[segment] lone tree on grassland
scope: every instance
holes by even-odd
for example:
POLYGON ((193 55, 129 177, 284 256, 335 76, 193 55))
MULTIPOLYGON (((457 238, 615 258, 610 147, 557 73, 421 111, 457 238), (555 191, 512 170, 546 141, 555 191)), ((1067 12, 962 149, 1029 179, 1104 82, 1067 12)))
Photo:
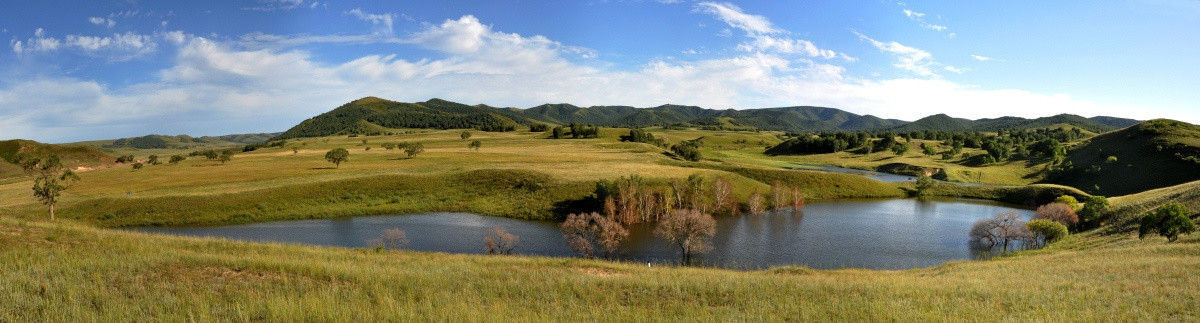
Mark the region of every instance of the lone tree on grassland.
POLYGON ((466 140, 470 138, 471 137, 471 133, 468 131, 464 131, 460 134, 460 138, 463 140, 466 140))
POLYGON ((511 254, 514 249, 518 246, 519 241, 519 237, 513 234, 507 232, 501 227, 497 226, 490 229, 488 234, 485 239, 485 250, 490 254, 495 254, 506 255, 511 254))
POLYGON ((423 144, 419 143, 415 143, 409 144, 403 149, 408 158, 414 158, 418 154, 424 152, 423 144))
POLYGON ((350 155, 347 149, 341 148, 335 148, 326 153, 325 158, 328 161, 335 164, 335 168, 340 167, 340 163, 348 161, 350 155))
POLYGON ((1178 202, 1172 202, 1159 207, 1150 213, 1143 216, 1140 223, 1139 230, 1139 238, 1144 238, 1147 234, 1156 233, 1168 239, 1168 243, 1176 240, 1180 234, 1189 234, 1196 231, 1197 227, 1193 220, 1188 217, 1189 212, 1186 207, 1178 202))
POLYGON ((474 140, 469 143, 468 146, 469 149, 474 149, 478 152, 481 147, 482 143, 480 140, 474 140))
POLYGON ((54 210, 54 205, 58 202, 62 192, 69 188, 69 186, 80 179, 74 172, 64 167, 59 156, 55 155, 51 155, 48 157, 42 158, 36 167, 31 168, 37 170, 38 174, 33 186, 34 196, 44 204, 48 206, 51 221, 55 221, 54 210))
POLYGON ((694 210, 682 209, 661 218, 655 229, 655 234, 669 241, 681 249, 684 264, 690 264, 693 254, 706 252, 714 248, 710 242, 716 231, 715 222, 711 215, 701 213, 694 210))

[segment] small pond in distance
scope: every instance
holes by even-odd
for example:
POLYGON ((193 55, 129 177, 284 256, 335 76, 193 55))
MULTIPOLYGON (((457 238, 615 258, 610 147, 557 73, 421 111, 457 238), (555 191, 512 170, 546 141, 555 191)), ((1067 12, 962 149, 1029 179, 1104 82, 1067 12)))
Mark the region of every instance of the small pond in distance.
MULTIPOLYGON (((958 199, 874 199, 827 201, 810 203, 800 211, 785 209, 750 215, 717 217, 717 233, 713 240, 714 250, 696 258, 704 264, 739 269, 754 269, 785 265, 797 265, 823 269, 847 268, 896 269, 930 266, 950 261, 972 259, 987 251, 973 250, 968 243, 967 232, 976 220, 990 217, 999 212, 1013 210, 1029 218, 1033 211, 989 201, 958 199)), ((483 239, 490 228, 499 226, 520 237, 517 254, 553 256, 573 256, 555 222, 522 220, 460 213, 430 213, 413 215, 369 216, 333 219, 285 221, 231 226, 140 228, 135 231, 181 235, 222 237, 231 239, 357 248, 367 247, 367 241, 377 238, 387 229, 398 228, 406 231, 410 243, 406 249, 455 253, 483 253, 483 239)), ((652 224, 630 226, 631 235, 624 245, 622 260, 661 263, 677 262, 680 257, 677 249, 653 235, 652 224)))

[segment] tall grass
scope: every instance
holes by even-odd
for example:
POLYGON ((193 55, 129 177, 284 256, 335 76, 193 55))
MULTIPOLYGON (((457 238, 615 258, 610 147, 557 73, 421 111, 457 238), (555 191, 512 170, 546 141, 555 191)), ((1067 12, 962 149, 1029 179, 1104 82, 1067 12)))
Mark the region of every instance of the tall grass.
POLYGON ((0 298, 0 321, 128 321, 132 320, 197 321, 353 321, 404 320, 488 321, 505 319, 570 321, 581 320, 657 321, 662 320, 731 321, 793 320, 808 321, 949 321, 1002 320, 1032 321, 1187 320, 1200 314, 1200 295, 1192 287, 1200 282, 1200 245, 1193 243, 1160 244, 1127 238, 1077 237, 1044 250, 991 261, 952 263, 932 268, 897 271, 841 270, 828 271, 791 267, 749 272, 715 269, 661 267, 576 259, 509 256, 456 255, 402 251, 390 252, 235 242, 206 238, 182 238, 95 229, 72 224, 24 223, 0 218, 0 298))

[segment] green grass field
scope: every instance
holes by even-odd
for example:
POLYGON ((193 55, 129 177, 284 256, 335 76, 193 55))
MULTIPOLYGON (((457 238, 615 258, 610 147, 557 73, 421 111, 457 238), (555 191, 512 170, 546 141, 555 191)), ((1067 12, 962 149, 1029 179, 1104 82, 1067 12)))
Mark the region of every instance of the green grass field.
MULTIPOLYGON (((929 167, 965 167, 964 174, 978 173, 978 182, 1002 185, 972 187, 941 183, 930 190, 936 195, 993 199, 1015 203, 1040 203, 1063 194, 1087 195, 1070 187, 1030 184, 1032 171, 1023 163, 971 168, 925 156, 881 154, 767 157, 762 149, 779 141, 772 133, 652 129, 654 135, 675 142, 705 137, 704 161, 688 162, 672 158, 665 149, 647 144, 619 142, 626 130, 604 128, 597 139, 545 139, 545 133, 472 131, 471 140, 459 139, 460 130, 400 130, 402 135, 290 139, 283 148, 266 148, 236 155, 227 164, 193 157, 176 165, 152 165, 136 171, 127 165, 80 172, 83 180, 66 192, 57 223, 45 222, 46 210, 31 197, 29 177, 0 182, 0 321, 89 320, 320 320, 324 321, 433 319, 478 321, 520 317, 530 320, 670 320, 685 317, 698 321, 825 320, 1038 320, 1187 320, 1200 314, 1200 294, 1192 287, 1200 282, 1200 241, 1195 234, 1168 245, 1160 238, 1138 240, 1127 230, 1103 230, 1077 235, 1045 248, 987 261, 958 262, 906 271, 826 270, 787 267, 758 271, 660 267, 569 258, 461 255, 326 248, 148 235, 105 228, 152 225, 202 225, 436 211, 461 211, 510 217, 546 219, 561 216, 560 204, 589 197, 596 182, 637 174, 656 184, 695 175, 730 178, 737 197, 767 192, 775 181, 801 187, 809 198, 902 197, 912 193, 913 183, 883 183, 854 175, 790 169, 800 162, 866 168, 897 162, 929 167), (381 147, 382 143, 421 142, 427 151, 411 159, 381 147), (349 148, 351 161, 336 167, 322 158, 327 150, 349 148), (478 151, 466 147, 472 139, 484 143, 478 151)), ((1198 209, 1200 202, 1194 183, 1112 199, 1114 214, 1123 220, 1174 199, 1198 209)), ((161 156, 188 151, 154 151, 161 156)))

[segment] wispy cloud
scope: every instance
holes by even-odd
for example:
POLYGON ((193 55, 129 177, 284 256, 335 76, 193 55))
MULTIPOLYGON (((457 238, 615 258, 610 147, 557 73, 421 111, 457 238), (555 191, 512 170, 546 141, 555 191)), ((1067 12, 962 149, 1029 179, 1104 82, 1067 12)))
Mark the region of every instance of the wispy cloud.
MULTIPOLYGON (((906 8, 901 11, 905 16, 914 21, 918 22, 919 25, 924 28, 940 32, 946 31, 948 28, 947 26, 930 23, 925 20, 926 13, 917 12, 906 8)), ((953 38, 953 32, 949 37, 953 38)), ((902 6, 905 4, 899 4, 902 6)))
POLYGON ((265 11, 288 10, 297 8, 304 4, 305 0, 259 0, 258 6, 244 7, 241 10, 265 11))
POLYGON ((92 24, 100 26, 106 26, 107 28, 111 28, 115 26, 116 22, 110 18, 96 17, 91 17, 87 20, 92 24))
MULTIPOLYGON (((742 30, 750 40, 738 45, 738 49, 749 52, 769 52, 785 54, 795 54, 818 58, 829 59, 841 57, 851 62, 854 58, 832 50, 820 48, 808 40, 790 38, 786 36, 787 31, 775 27, 771 21, 765 17, 746 13, 740 8, 730 3, 703 2, 696 6, 696 11, 711 14, 731 27, 742 30)), ((732 35, 732 31, 725 29, 716 36, 728 37, 732 35)))
POLYGON ((382 32, 390 35, 393 31, 393 25, 395 14, 389 13, 377 14, 365 12, 360 8, 356 8, 345 12, 345 14, 352 15, 363 21, 369 22, 377 27, 382 32))
POLYGON ((892 54, 895 58, 893 66, 913 73, 920 76, 931 77, 939 77, 933 70, 937 66, 942 65, 933 60, 933 56, 928 52, 917 48, 906 46, 894 41, 885 43, 874 39, 858 32, 854 32, 860 39, 868 42, 873 46, 886 53, 892 54))
POLYGON ((988 61, 993 60, 992 58, 984 56, 976 55, 970 55, 971 58, 978 61, 988 61))

